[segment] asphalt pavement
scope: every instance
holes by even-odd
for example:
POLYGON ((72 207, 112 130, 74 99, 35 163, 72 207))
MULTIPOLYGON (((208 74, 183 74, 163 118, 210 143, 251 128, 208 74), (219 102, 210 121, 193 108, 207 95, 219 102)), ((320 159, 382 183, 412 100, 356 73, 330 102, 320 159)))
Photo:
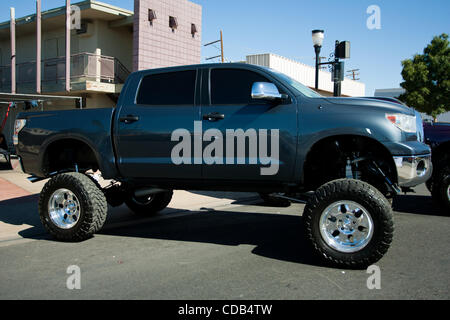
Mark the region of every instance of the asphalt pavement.
MULTIPOLYGON (((399 196, 395 205, 395 235, 393 244, 386 256, 376 264, 380 269, 381 289, 369 289, 366 283, 370 274, 363 270, 348 270, 325 267, 312 255, 302 233, 302 204, 294 204, 289 207, 265 207, 255 195, 242 197, 234 194, 207 194, 211 198, 228 198, 227 202, 208 202, 195 206, 173 207, 154 217, 140 218, 133 215, 125 208, 111 209, 104 229, 92 239, 79 243, 64 243, 55 241, 45 233, 37 217, 37 195, 32 193, 21 197, 0 201, 0 236, 7 226, 17 231, 16 236, 0 238, 0 299, 265 299, 286 300, 309 299, 449 299, 450 277, 448 271, 450 264, 450 252, 449 241, 450 219, 434 207, 428 192, 424 186, 418 186, 416 194, 399 196), (72 275, 70 265, 79 268, 80 289, 67 289, 72 275)), ((206 194, 191 192, 192 197, 206 194)))

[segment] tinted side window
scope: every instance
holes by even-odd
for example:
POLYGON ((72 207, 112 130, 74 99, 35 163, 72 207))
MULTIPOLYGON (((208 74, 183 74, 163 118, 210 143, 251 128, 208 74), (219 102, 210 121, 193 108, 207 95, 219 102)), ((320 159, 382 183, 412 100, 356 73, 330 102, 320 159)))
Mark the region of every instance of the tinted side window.
POLYGON ((145 76, 142 80, 137 97, 137 104, 154 105, 193 105, 194 101, 196 76, 196 71, 192 70, 193 71, 186 71, 166 73, 157 74, 145 76))
POLYGON ((252 71, 236 69, 213 69, 211 72, 211 102, 213 105, 222 104, 248 104, 252 102, 251 93, 252 86, 254 82, 270 82, 267 78, 252 71))

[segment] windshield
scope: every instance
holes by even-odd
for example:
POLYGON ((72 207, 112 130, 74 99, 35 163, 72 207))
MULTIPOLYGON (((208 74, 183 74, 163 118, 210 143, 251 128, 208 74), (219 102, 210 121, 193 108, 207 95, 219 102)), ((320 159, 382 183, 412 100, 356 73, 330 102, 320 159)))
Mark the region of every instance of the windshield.
POLYGON ((322 97, 322 96, 313 90, 304 85, 288 76, 285 74, 272 69, 270 69, 272 72, 276 74, 285 81, 293 87, 302 94, 308 97, 313 98, 317 98, 322 97))

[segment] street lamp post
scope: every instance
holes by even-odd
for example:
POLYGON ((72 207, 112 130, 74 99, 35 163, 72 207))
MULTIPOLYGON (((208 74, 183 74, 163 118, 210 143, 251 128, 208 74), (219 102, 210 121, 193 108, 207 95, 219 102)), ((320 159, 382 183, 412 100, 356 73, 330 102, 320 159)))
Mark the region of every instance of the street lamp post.
POLYGON ((330 61, 322 63, 318 61, 321 59, 319 57, 320 52, 324 38, 324 30, 312 30, 312 37, 313 43, 315 50, 316 55, 315 74, 315 89, 318 90, 319 88, 319 67, 322 65, 332 65, 333 75, 332 81, 334 82, 334 96, 341 96, 341 81, 343 81, 344 63, 339 60, 342 59, 350 59, 350 41, 342 41, 344 42, 337 41, 335 42, 334 61, 330 61))
POLYGON ((319 73, 320 53, 321 49, 324 38, 324 30, 313 30, 312 33, 312 39, 315 51, 316 56, 315 73, 315 89, 318 90, 319 88, 319 73))

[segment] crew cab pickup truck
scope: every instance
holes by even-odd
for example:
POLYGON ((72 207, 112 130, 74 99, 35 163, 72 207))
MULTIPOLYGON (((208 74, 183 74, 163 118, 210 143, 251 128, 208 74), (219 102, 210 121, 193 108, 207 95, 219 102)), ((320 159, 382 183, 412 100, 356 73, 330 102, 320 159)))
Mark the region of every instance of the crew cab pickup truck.
POLYGON ((432 123, 434 122, 424 122, 424 130, 425 142, 431 147, 433 156, 432 161, 434 169, 432 176, 427 182, 427 186, 430 191, 435 202, 440 206, 444 213, 450 214, 450 123, 440 122, 432 123))
POLYGON ((31 176, 32 181, 50 178, 40 194, 39 212, 43 225, 55 238, 66 241, 80 241, 89 238, 102 227, 107 215, 107 203, 116 206, 125 202, 132 211, 141 214, 153 214, 168 206, 174 189, 200 190, 256 191, 266 199, 278 198, 306 202, 303 218, 305 234, 318 256, 337 267, 367 267, 380 259, 388 251, 394 231, 390 200, 403 187, 411 187, 427 181, 432 171, 430 147, 423 143, 422 121, 419 115, 408 107, 387 101, 359 98, 324 97, 285 75, 267 68, 244 64, 204 64, 142 71, 131 74, 125 84, 115 108, 39 112, 19 114, 16 123, 15 138, 19 167, 31 176), (117 181, 112 186, 102 189, 90 174, 99 170, 103 178, 117 181))

